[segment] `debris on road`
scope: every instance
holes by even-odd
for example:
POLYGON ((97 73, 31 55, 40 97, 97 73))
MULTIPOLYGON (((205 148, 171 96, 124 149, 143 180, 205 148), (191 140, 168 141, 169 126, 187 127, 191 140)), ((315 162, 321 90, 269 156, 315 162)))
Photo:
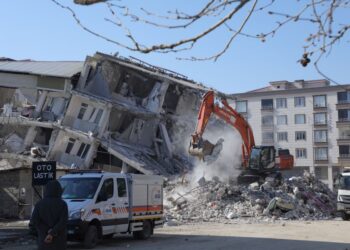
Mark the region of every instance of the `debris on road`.
POLYGON ((224 183, 215 178, 211 180, 205 180, 203 176, 198 182, 195 187, 189 188, 189 183, 182 184, 175 181, 169 184, 166 190, 167 201, 166 210, 168 225, 177 225, 183 223, 211 221, 209 222, 221 222, 225 223, 234 220, 245 218, 249 218, 255 222, 264 221, 272 221, 277 219, 288 220, 305 220, 328 219, 333 217, 336 206, 335 194, 323 183, 307 172, 305 172, 303 176, 286 179, 279 185, 274 183, 271 179, 267 178, 264 184, 253 183, 248 186, 239 186, 232 183, 224 183))

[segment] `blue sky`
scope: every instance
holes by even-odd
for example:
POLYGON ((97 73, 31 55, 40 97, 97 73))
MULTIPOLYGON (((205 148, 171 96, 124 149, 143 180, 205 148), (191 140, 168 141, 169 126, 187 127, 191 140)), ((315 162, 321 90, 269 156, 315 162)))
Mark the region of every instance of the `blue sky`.
MULTIPOLYGON (((176 54, 141 54, 131 52, 104 41, 85 32, 77 25, 69 13, 57 6, 49 0, 0 0, 0 55, 16 59, 51 60, 84 60, 87 55, 92 55, 97 51, 112 54, 116 52, 124 56, 133 56, 155 65, 170 69, 185 75, 194 80, 227 93, 234 93, 247 91, 265 86, 271 81, 304 79, 306 80, 322 78, 311 65, 305 68, 300 66, 297 62, 303 52, 302 46, 310 28, 306 23, 294 23, 285 27, 273 38, 268 39, 265 43, 256 40, 243 37, 239 37, 228 52, 216 62, 210 61, 201 62, 181 61, 175 59, 176 54)), ((345 84, 350 83, 348 71, 349 44, 344 41, 333 48, 332 53, 321 62, 320 66, 324 73, 338 82, 345 84)), ((83 22, 102 33, 125 42, 125 37, 112 26, 102 20, 108 13, 104 4, 91 7, 79 7, 70 5, 74 7, 83 22)), ((179 35, 188 35, 185 30, 178 33, 166 31, 156 31, 147 27, 133 26, 135 34, 147 42, 155 42, 174 39, 179 35)), ((168 1, 152 0, 146 1, 148 10, 165 12, 166 9, 171 9, 175 4, 181 8, 188 11, 198 6, 194 4, 189 7, 188 0, 168 1)), ((271 16, 257 14, 251 19, 246 28, 251 31, 259 33, 273 26, 274 22, 271 16)), ((225 38, 227 34, 223 31, 206 39, 200 47, 192 52, 196 55, 205 55, 215 49, 217 44, 225 38)), ((275 10, 285 9, 292 12, 295 8, 295 1, 280 1, 281 5, 276 5, 275 10)), ((139 1, 129 1, 131 8, 136 8, 139 1)), ((74 0, 59 0, 64 4, 69 4, 74 0)), ((340 17, 347 21, 346 13, 341 13, 340 17)))

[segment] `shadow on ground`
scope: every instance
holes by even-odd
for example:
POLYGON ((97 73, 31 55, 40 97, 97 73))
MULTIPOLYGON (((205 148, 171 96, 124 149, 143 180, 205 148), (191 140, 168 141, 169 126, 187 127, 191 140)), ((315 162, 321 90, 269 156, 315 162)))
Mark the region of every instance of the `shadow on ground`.
MULTIPOLYGON (((213 249, 217 250, 222 249, 229 250, 227 249, 264 250, 350 250, 350 244, 340 243, 326 242, 295 240, 290 240, 266 238, 240 237, 216 236, 191 235, 158 234, 153 236, 149 239, 144 241, 135 240, 129 236, 113 238, 114 239, 105 240, 96 247, 96 249, 137 249, 148 250, 160 249, 169 250, 173 249, 188 250, 200 250, 213 249)), ((77 243, 69 243, 69 249, 84 249, 82 245, 77 243)))

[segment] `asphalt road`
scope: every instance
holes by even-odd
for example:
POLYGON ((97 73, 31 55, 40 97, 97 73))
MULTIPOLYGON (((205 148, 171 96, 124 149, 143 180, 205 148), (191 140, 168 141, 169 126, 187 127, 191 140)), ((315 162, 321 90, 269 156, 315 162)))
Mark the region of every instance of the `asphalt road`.
MULTIPOLYGON (((169 250, 174 249, 189 250, 200 249, 198 250, 215 249, 243 249, 248 250, 252 249, 267 250, 350 250, 350 239, 349 234, 350 222, 336 221, 319 221, 315 222, 290 222, 267 224, 215 224, 211 223, 171 227, 167 227, 157 230, 151 238, 145 241, 138 241, 129 236, 119 237, 109 240, 105 240, 95 249, 133 249, 146 250, 163 249, 169 250)), ((34 250, 35 246, 31 244, 26 246, 2 245, 2 249, 21 250, 25 249, 34 250)), ((69 249, 84 249, 81 244, 69 243, 69 249)))

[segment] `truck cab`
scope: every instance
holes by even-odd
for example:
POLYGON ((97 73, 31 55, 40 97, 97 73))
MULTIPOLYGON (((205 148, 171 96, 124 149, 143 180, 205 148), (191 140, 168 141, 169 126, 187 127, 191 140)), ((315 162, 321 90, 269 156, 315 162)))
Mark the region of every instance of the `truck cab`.
POLYGON ((154 227, 163 225, 163 189, 162 191, 163 179, 159 176, 152 176, 128 174, 101 172, 103 171, 76 171, 63 176, 59 180, 63 190, 62 197, 68 205, 68 239, 75 241, 82 241, 87 248, 91 248, 95 246, 99 240, 105 237, 111 237, 116 234, 123 233, 133 233, 134 237, 138 239, 146 239, 152 235, 154 227))
POLYGON ((338 189, 337 196, 337 211, 341 213, 343 220, 349 220, 350 218, 350 172, 345 172, 341 174, 340 174, 337 180, 337 185, 338 189))

